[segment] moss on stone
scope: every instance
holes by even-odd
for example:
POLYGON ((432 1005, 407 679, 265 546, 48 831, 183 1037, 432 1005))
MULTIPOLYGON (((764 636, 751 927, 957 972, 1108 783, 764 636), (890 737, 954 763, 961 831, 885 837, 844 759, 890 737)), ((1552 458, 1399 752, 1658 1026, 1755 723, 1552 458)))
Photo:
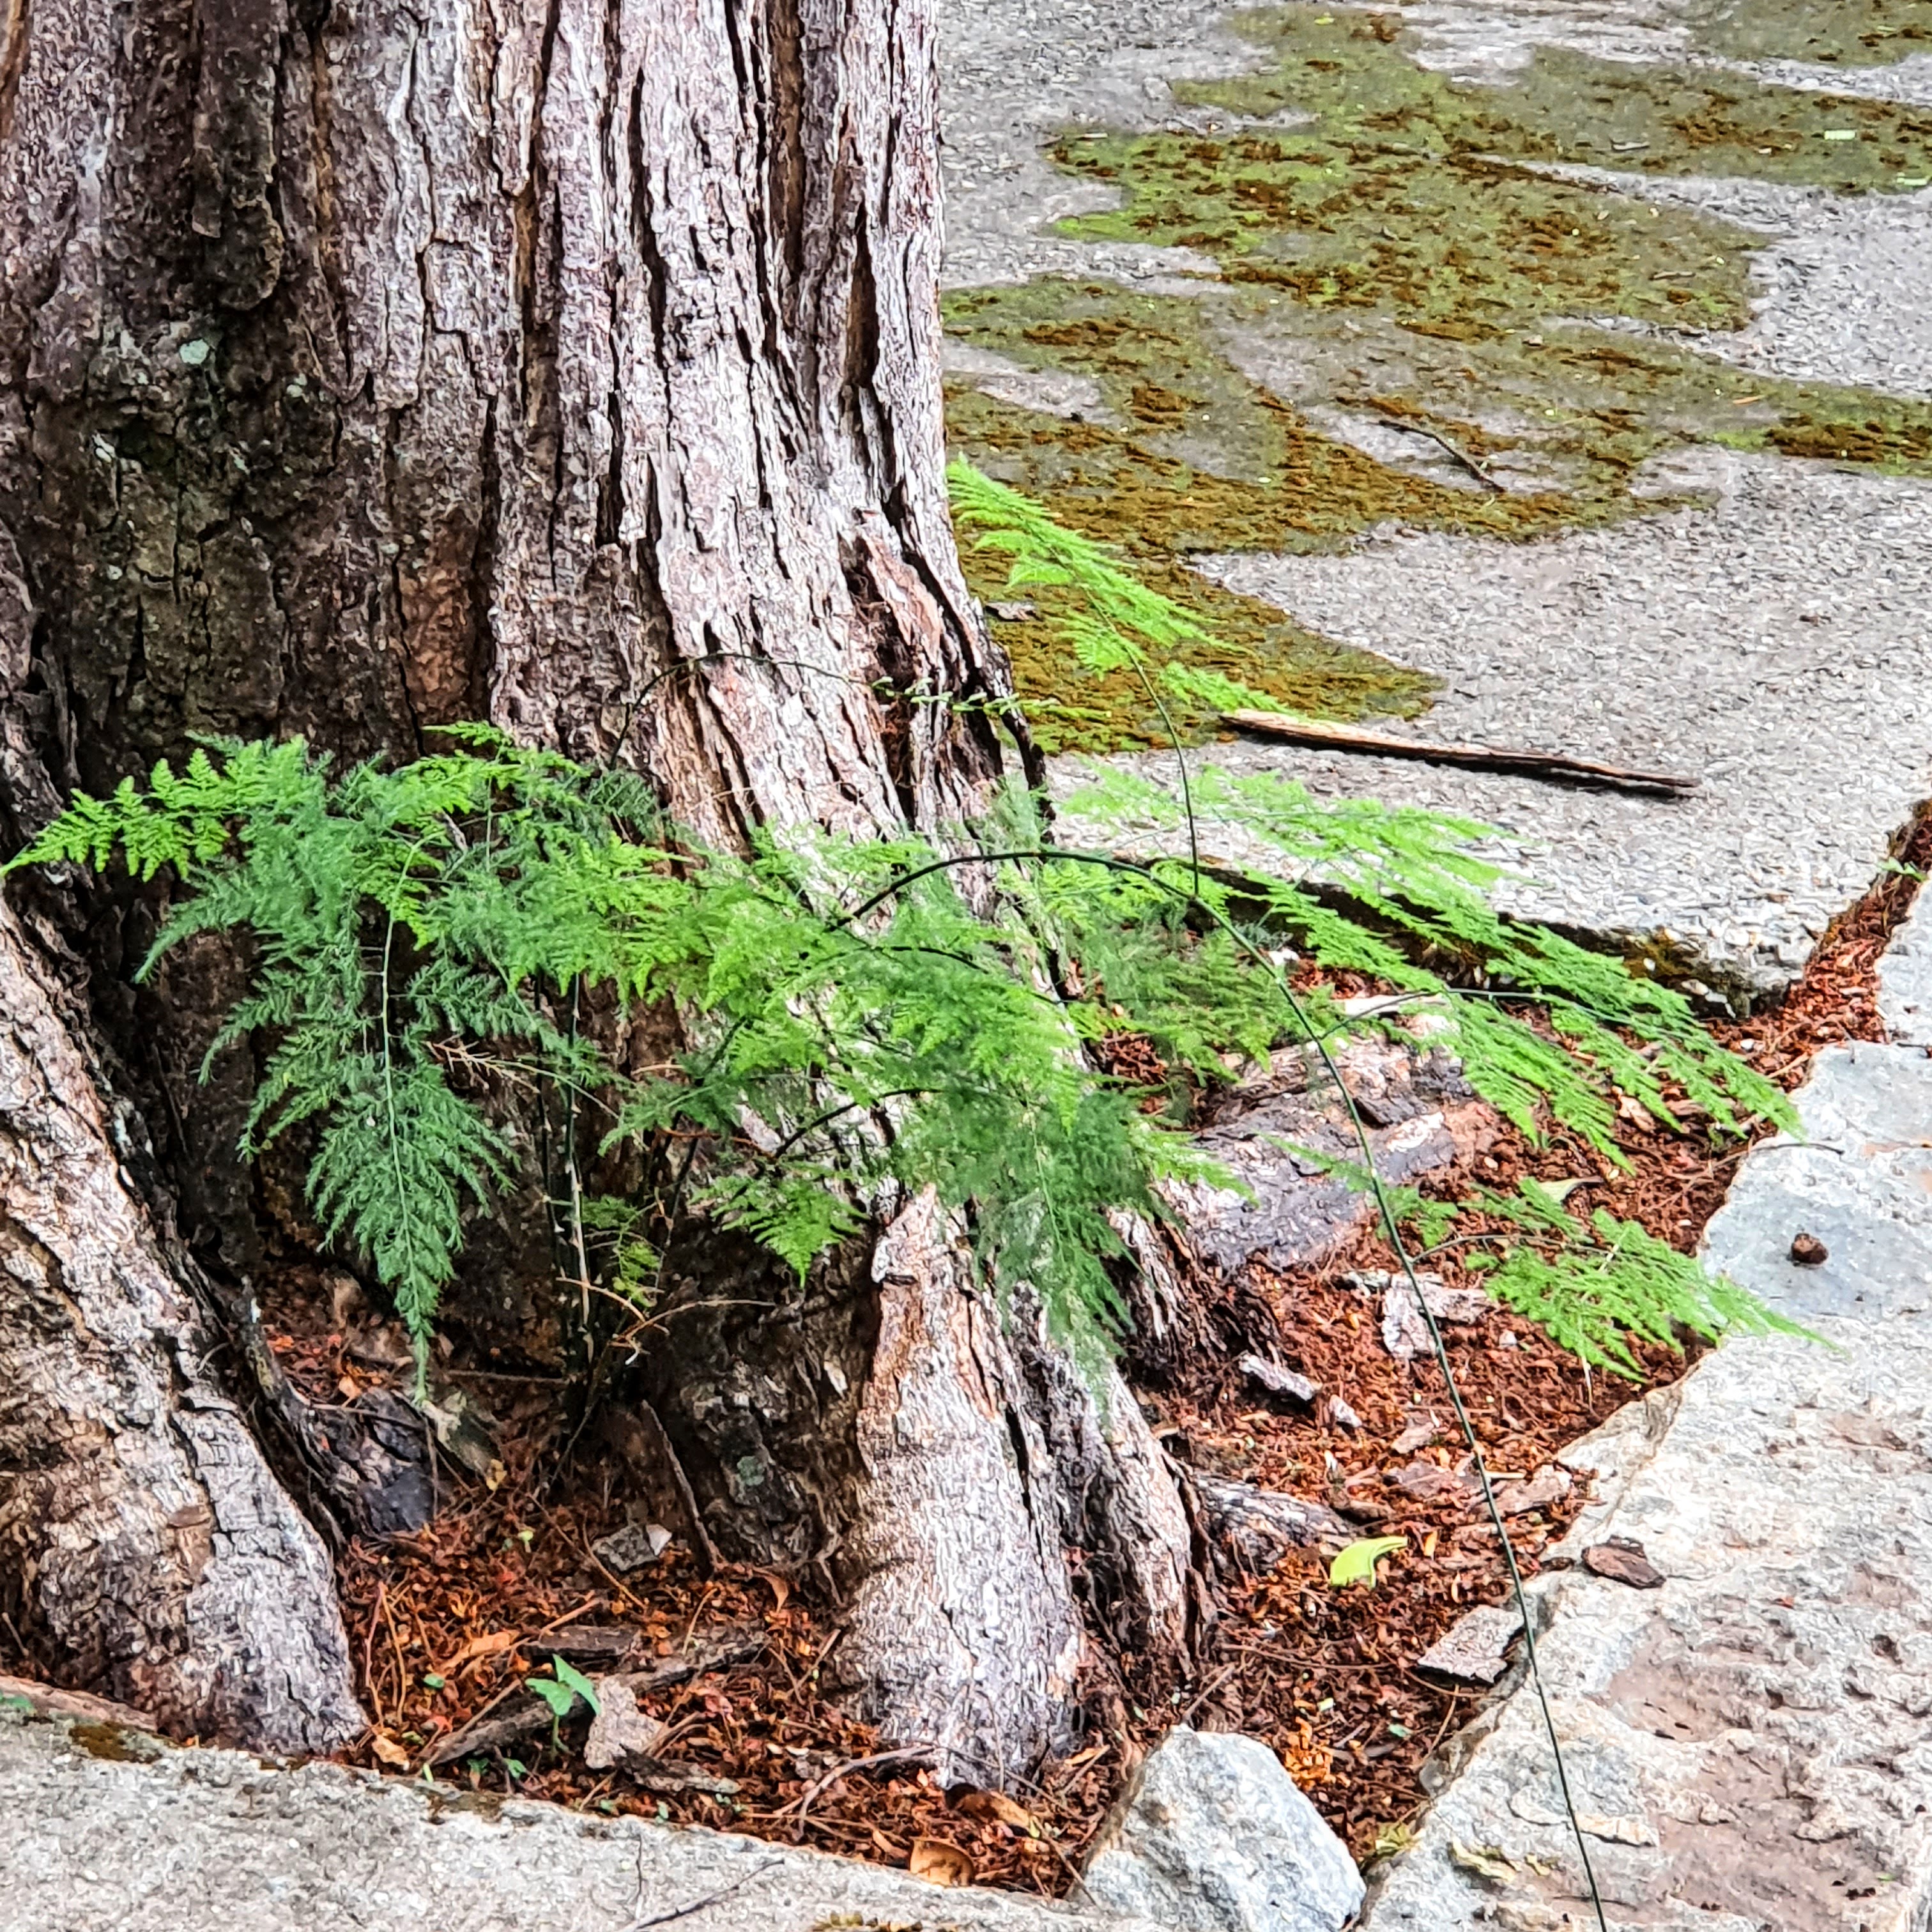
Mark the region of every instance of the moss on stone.
MULTIPOLYGON (((1294 624, 1271 605, 1225 590, 1172 561, 1142 555, 1134 559, 1139 575, 1194 614, 1215 641, 1182 651, 1180 661, 1250 685, 1304 715, 1352 718, 1377 715, 1412 716, 1426 709, 1436 684, 1433 679, 1365 651, 1331 642, 1294 624)), ((994 620, 996 634, 1012 660, 1016 688, 1035 738, 1045 751, 1097 752, 1167 745, 1167 726, 1137 680, 1128 674, 1092 675, 1073 661, 1060 627, 1077 601, 1063 591, 1028 592, 1034 617, 994 620)), ((964 559, 969 586, 987 604, 1005 601, 1004 560, 968 554, 964 559)), ((1222 735, 1213 715, 1168 694, 1168 716, 1185 742, 1222 735)))
POLYGON ((1252 130, 1221 139, 1170 135, 1075 136, 1058 143, 1054 158, 1072 172, 1120 184, 1126 205, 1063 224, 1063 231, 1082 238, 1186 247, 1214 256, 1228 280, 1278 289, 1312 306, 1385 308, 1406 322, 1454 339, 1474 340, 1515 321, 1550 314, 1600 314, 1695 327, 1735 328, 1748 318, 1747 236, 1740 230, 1684 210, 1660 210, 1468 153, 1438 158, 1293 133, 1252 130))
MULTIPOLYGON (((1310 633, 1268 604, 1221 590, 1186 566, 1201 554, 1337 548, 1371 528, 1395 525, 1520 540, 1658 509, 1661 499, 1632 494, 1632 474, 1648 460, 1702 442, 1932 473, 1932 405, 1766 376, 1668 342, 1569 324, 1448 346, 1424 340, 1373 385, 1336 368, 1324 397, 1363 417, 1429 429, 1499 473, 1514 456, 1545 463, 1562 476, 1562 487, 1505 494, 1454 486, 1388 464, 1328 434, 1238 368, 1231 347, 1308 316, 1292 304, 1207 285, 1198 297, 1133 294, 1108 284, 1045 278, 1028 285, 961 292, 946 300, 950 332, 1024 368, 1075 372, 1094 380, 1102 400, 1097 418, 1067 418, 994 398, 966 382, 948 385, 950 440, 988 472, 1030 491, 1074 529, 1118 545, 1150 581, 1198 614, 1216 641, 1186 655, 1311 715, 1351 718, 1421 710, 1432 687, 1426 676, 1310 633)), ((1030 718, 1048 748, 1098 751, 1162 742, 1165 727, 1136 679, 1084 672, 1058 640, 1054 595, 1028 592, 1037 619, 1000 625, 1030 718)), ((968 556, 969 580, 983 601, 1006 601, 1002 566, 968 556)), ((1214 729, 1212 717, 1181 705, 1176 721, 1190 736, 1214 729)), ((1370 352, 1324 319, 1341 356, 1370 352)), ((1380 340, 1406 350, 1405 332, 1390 326, 1380 340)))
MULTIPOLYGON (((1079 374, 1099 390, 1099 409, 1070 415, 998 398, 968 381, 948 388, 948 425, 957 447, 1087 534, 1116 544, 1159 587, 1198 611, 1219 640, 1198 659, 1301 710, 1342 717, 1420 708, 1430 687, 1420 675, 1310 634, 1268 605, 1219 590, 1186 567, 1202 553, 1339 548, 1378 525, 1520 539, 1655 510, 1673 500, 1632 489, 1642 464, 1699 442, 1932 475, 1932 406, 1866 391, 1767 377, 1657 333, 1654 325, 1722 332, 1744 323, 1754 236, 1724 222, 1538 173, 1522 162, 1591 160, 1683 172, 1737 172, 1849 188, 1883 186, 1876 164, 1924 165, 1932 117, 1706 75, 1542 52, 1511 87, 1460 86, 1414 66, 1392 16, 1294 8, 1247 16, 1244 27, 1275 56, 1268 70, 1235 82, 1176 86, 1183 100, 1232 115, 1312 114, 1312 124, 1143 135, 1070 134, 1052 151, 1070 172, 1118 184, 1124 206, 1063 225, 1079 236, 1186 246, 1214 256, 1223 273, 1187 294, 1132 292, 1109 283, 1051 278, 950 296, 949 332, 1024 370, 1079 374), (1591 315, 1654 326, 1616 331, 1574 319, 1591 315), (1861 138, 1828 143, 1822 132, 1848 127, 1861 138)), ((1028 706, 1048 745, 1096 750, 1162 740, 1162 724, 1135 680, 1089 676, 1057 642, 1049 593, 1034 621, 1002 625, 1028 706)), ((968 560, 982 597, 1000 598, 998 569, 968 560)), ((1197 734, 1214 720, 1187 712, 1178 722, 1197 734)))
MULTIPOLYGON (((1932 176, 1932 112, 1886 100, 1774 86, 1714 69, 1605 60, 1567 49, 1542 47, 1505 85, 1461 82, 1417 65, 1408 51, 1413 38, 1382 14, 1300 5, 1246 14, 1232 24, 1264 50, 1270 63, 1254 74, 1220 82, 1173 83, 1178 100, 1254 120, 1290 112, 1316 117, 1312 138, 1367 157, 1405 151, 1438 161, 1484 155, 1676 176, 1732 176, 1850 192, 1894 188, 1932 176)), ((1184 145, 1195 136, 1157 137, 1184 145)))
POLYGON ((1720 56, 1740 60, 1788 59, 1809 62, 1866 65, 1892 63, 1916 53, 1932 52, 1932 0, 1705 0, 1691 22, 1698 44, 1720 56))

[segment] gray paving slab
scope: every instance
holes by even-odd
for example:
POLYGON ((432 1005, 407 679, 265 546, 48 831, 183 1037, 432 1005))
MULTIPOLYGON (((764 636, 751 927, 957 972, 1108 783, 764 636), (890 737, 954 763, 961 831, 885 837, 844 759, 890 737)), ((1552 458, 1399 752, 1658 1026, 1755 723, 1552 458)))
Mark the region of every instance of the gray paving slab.
MULTIPOLYGON (((1324 634, 1444 677, 1444 695, 1414 735, 1524 744, 1688 770, 1705 781, 1694 801, 1676 804, 1248 742, 1210 754, 1245 768, 1284 770, 1326 794, 1381 796, 1462 809, 1503 827, 1536 879, 1510 896, 1517 910, 1613 936, 1672 934, 1715 981, 1769 992, 1795 976, 1826 922, 1871 883, 1890 836, 1932 789, 1932 545, 1925 542, 1932 484, 1790 458, 1742 458, 1712 446, 1646 479, 1653 490, 1700 489, 1708 505, 1526 544, 1378 530, 1340 554, 1206 558, 1200 567, 1324 634)), ((1130 0, 1120 7, 1022 0, 944 0, 950 284, 957 286, 1074 274, 1170 293, 1200 289, 1216 264, 1187 250, 1083 242, 1052 232, 1059 218, 1106 204, 1106 187, 1057 173, 1041 146, 1070 124, 1147 128, 1187 124, 1166 82, 1241 72, 1258 57, 1228 26, 1238 8, 1201 0, 1130 0)), ((1607 175, 1623 190, 1726 216, 1761 233, 1753 320, 1741 332, 1679 338, 1768 376, 1862 385, 1912 398, 1932 393, 1932 191, 1849 196, 1763 182, 1607 175)), ((1562 46, 1626 61, 1685 58, 1697 0, 1432 0, 1400 10, 1424 62, 1466 78, 1504 81, 1540 46, 1562 46)), ((1932 100, 1932 56, 1841 70, 1782 62, 1738 70, 1790 86, 1840 88, 1920 105, 1932 100)), ((1330 412, 1318 422, 1388 461, 1404 438, 1330 412)), ((1267 376, 1288 399, 1318 410, 1286 366, 1267 376)), ((1412 446, 1406 466, 1449 481, 1454 470, 1412 446)), ((1062 412, 1082 405, 1069 392, 1033 404, 1062 412)), ((1079 782, 1072 761, 1055 770, 1062 792, 1079 782)))
POLYGON ((493 1802, 322 1763, 279 1769, 232 1751, 161 1748, 153 1758, 103 1728, 0 1714, 0 1924, 10 1932, 330 1932, 377 1927, 386 1932, 631 1932, 670 1923, 693 1932, 830 1932, 830 1928, 898 1928, 898 1932, 1156 1932, 1146 1921, 978 1889, 942 1890, 890 1869, 698 1829, 598 1819, 532 1802, 493 1802))
MULTIPOLYGON (((1282 772, 1322 796, 1366 795, 1478 817, 1514 836, 1504 851, 1528 876, 1502 895, 1510 910, 1621 937, 1668 931, 1722 979, 1768 989, 1791 977, 1830 920, 1876 875, 1892 836, 1932 786, 1932 484, 1712 450, 1677 466, 1676 479, 1714 487, 1717 507, 1638 520, 1534 544, 1508 545, 1442 534, 1388 534, 1345 554, 1205 560, 1202 568, 1233 588, 1269 599, 1323 634, 1440 674, 1444 688, 1433 711, 1412 726, 1384 726, 1408 737, 1554 748, 1592 759, 1700 777, 1701 790, 1684 799, 1593 790, 1412 761, 1306 751, 1256 739, 1204 748, 1196 756, 1234 770, 1282 772)), ((1158 773, 1172 763, 1146 756, 1125 761, 1158 773)))
POLYGON ((1932 890, 1921 888, 1906 920, 1880 964, 1878 1004, 1881 1020, 1891 1038, 1898 1042, 1932 1050, 1932 890))
MULTIPOLYGON (((1709 1355, 1681 1383, 1627 1409, 1564 1459, 1594 1479, 1593 1499, 1556 1554, 1571 1556, 1612 1535, 1636 1538, 1666 1581, 1646 1592, 1572 1569, 1532 1585, 1545 1683, 1610 1925, 1682 1932, 1919 1932, 1932 1917, 1932 1055, 1897 1042, 1828 1049, 1798 1100, 1806 1133, 1755 1149, 1706 1238, 1708 1261, 1826 1339, 1830 1347, 1781 1336, 1738 1340, 1709 1355), (1795 1264, 1790 1246, 1801 1231, 1826 1244, 1821 1265, 1795 1264)), ((1390 1867, 1373 1892, 1364 1932, 1447 1932, 1492 1924, 1527 1931, 1594 1924, 1535 1700, 1520 1683, 1454 1742, 1439 1767, 1445 1781, 1413 1847, 1390 1867), (1472 1869, 1472 1849, 1488 1846, 1491 1874, 1472 1869)))

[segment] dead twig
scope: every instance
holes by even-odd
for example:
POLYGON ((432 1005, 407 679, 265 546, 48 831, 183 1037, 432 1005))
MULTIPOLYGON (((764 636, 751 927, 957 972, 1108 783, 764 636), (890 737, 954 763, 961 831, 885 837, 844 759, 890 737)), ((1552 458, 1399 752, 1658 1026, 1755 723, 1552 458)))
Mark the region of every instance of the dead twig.
POLYGON ((1280 713, 1242 710, 1222 713, 1225 722, 1238 729, 1325 748, 1584 782, 1619 788, 1685 794, 1698 789, 1698 779, 1615 766, 1555 752, 1419 740, 1353 726, 1346 726, 1280 713))
POLYGON ((1238 1660, 1226 1666, 1211 1677, 1175 1720, 1177 1726, 1185 1726, 1204 1702, 1223 1685, 1240 1666, 1238 1660))
POLYGON ((634 1917, 618 1932, 647 1932, 647 1928, 664 1925, 695 1914, 734 1894, 747 1885, 783 1862, 778 1858, 767 1860, 736 1880, 682 1906, 650 1916, 634 1917))
POLYGON ((0 1700, 16 1700, 29 1705, 38 1714, 69 1716, 92 1723, 146 1732, 157 1732, 158 1726, 152 1715, 128 1706, 86 1693, 69 1690, 8 1675, 0 1674, 0 1700))
POLYGON ((1481 463, 1441 433, 1426 424, 1406 419, 1399 413, 1372 402, 1370 404, 1388 427, 1432 440, 1490 490, 1506 494, 1506 488, 1481 463))
POLYGON ((784 1808, 778 1816, 795 1811, 798 1826, 802 1828, 812 1804, 828 1789, 854 1772, 889 1764, 929 1758, 933 1748, 929 1744, 916 1744, 883 1751, 848 1761, 830 1772, 809 1786, 793 1806, 784 1808))
POLYGON ((371 1607, 363 1646, 363 1677, 374 1712, 376 1722, 380 1726, 385 1720, 380 1693, 373 1672, 373 1648, 386 1583, 385 1580, 378 1580, 375 1600, 371 1607))

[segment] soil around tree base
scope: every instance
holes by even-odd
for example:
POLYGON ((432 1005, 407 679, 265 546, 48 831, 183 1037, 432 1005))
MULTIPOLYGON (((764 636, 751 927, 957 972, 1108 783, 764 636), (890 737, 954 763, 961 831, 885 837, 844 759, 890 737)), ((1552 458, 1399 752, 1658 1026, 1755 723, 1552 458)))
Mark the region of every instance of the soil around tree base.
MULTIPOLYGON (((1426 1503, 1390 1478, 1430 1460, 1452 1476, 1462 1456, 1434 1361, 1398 1362, 1382 1344, 1379 1305, 1343 1278, 1394 1258, 1370 1235, 1314 1269, 1251 1278, 1281 1328, 1288 1366, 1342 1396, 1362 1426, 1270 1406, 1230 1361, 1198 1369, 1144 1400, 1169 1449, 1198 1469, 1352 1510, 1364 1534, 1404 1538, 1375 1588, 1334 1589, 1318 1557, 1292 1555, 1270 1573, 1228 1576, 1198 1673, 1180 1684, 1154 1681, 1124 1658, 1124 1694, 1098 1696, 1089 1737, 1027 1788, 1002 1795, 951 1790, 844 1712, 820 1676, 838 1616, 777 1575, 700 1563, 685 1544, 626 1574, 598 1546, 628 1524, 623 1488, 608 1453, 560 1454, 572 1432, 554 1381, 454 1364, 449 1370, 502 1424, 496 1483, 458 1482, 442 1514, 416 1534, 352 1540, 338 1568, 370 1730, 346 1757, 369 1768, 416 1773, 462 1727, 528 1697, 520 1684, 568 1667, 652 1672, 692 1657, 734 1659, 639 1694, 640 1707, 663 1727, 652 1764, 595 1772, 584 1761, 585 1710, 432 1769, 432 1783, 461 1797, 548 1798, 592 1816, 687 1822, 904 1867, 950 1846, 980 1882, 1062 1897, 1125 1774, 1172 1722, 1247 1731, 1269 1742, 1360 1861, 1399 1846, 1426 1802, 1425 1768, 1438 1745, 1471 1716, 1478 1694, 1420 1674, 1416 1659, 1469 1610, 1505 1597, 1502 1550, 1474 1506, 1449 1492, 1426 1503)), ((1498 1309, 1475 1328, 1448 1330, 1450 1362, 1492 1471, 1530 1478, 1635 1396, 1680 1376, 1695 1354, 1642 1347, 1636 1382, 1587 1375, 1537 1330, 1498 1309)), ((1932 814, 1921 813, 1896 841, 1896 870, 1834 922, 1784 1006, 1726 1030, 1728 1043, 1792 1089, 1821 1046, 1880 1037, 1875 967, 1932 853, 1932 814)), ((1624 1174, 1557 1136, 1540 1147, 1507 1131, 1472 1172, 1444 1177, 1438 1191, 1586 1177, 1592 1200, 1690 1252, 1721 1202, 1744 1147, 1624 1124, 1624 1174)), ((265 1304, 265 1321, 290 1376, 316 1400, 341 1400, 383 1378, 380 1332, 340 1318, 316 1270, 291 1270, 265 1304)), ((1580 1482, 1564 1496, 1510 1519, 1520 1564, 1530 1577, 1586 1500, 1580 1482)), ((46 1680, 58 1672, 0 1626, 0 1668, 46 1680)), ((1462 1286, 1453 1254, 1431 1262, 1462 1286)))

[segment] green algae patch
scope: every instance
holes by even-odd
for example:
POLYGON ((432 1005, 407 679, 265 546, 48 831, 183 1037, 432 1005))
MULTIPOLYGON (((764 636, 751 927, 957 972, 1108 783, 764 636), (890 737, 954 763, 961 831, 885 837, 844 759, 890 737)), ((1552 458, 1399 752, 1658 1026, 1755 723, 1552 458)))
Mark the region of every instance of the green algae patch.
MULTIPOLYGON (((1788 380, 1736 364, 1667 339, 1570 322, 1460 346, 1457 355, 1423 361, 1402 350, 1400 331, 1388 331, 1383 345, 1391 350, 1372 384, 1342 376, 1328 390, 1339 404, 1434 428, 1496 467, 1529 458, 1563 480, 1579 522, 1658 508, 1654 499, 1631 497, 1632 482, 1643 464, 1699 444, 1714 443, 1906 474, 1932 476, 1932 405, 1861 388, 1788 380)), ((1353 352, 1365 360, 1374 352, 1356 344, 1353 352)))
MULTIPOLYGON (((1132 435, 1099 425, 1065 424, 949 384, 946 411, 950 442, 982 470, 1042 500, 1055 518, 1082 534, 1115 546, 1143 580, 1190 612, 1206 635, 1178 647, 1174 661, 1248 685, 1304 715, 1351 719, 1380 714, 1412 717, 1426 708, 1436 685, 1430 676, 1308 632, 1271 604, 1227 590, 1186 567, 1190 553, 1283 545, 1250 500, 1265 487, 1233 482, 1160 455, 1132 435)), ((1167 744, 1169 723, 1190 742, 1216 732, 1219 719, 1204 706, 1169 695, 1166 718, 1130 671, 1096 675, 1078 664, 1065 640, 1065 622, 1082 608, 1077 595, 1048 586, 1009 591, 1004 558, 967 546, 962 549, 969 586, 985 604, 1032 614, 995 619, 998 637, 1012 659, 1016 689, 1036 739, 1046 751, 1102 752, 1167 744)))
MULTIPOLYGON (((1044 278, 1022 288, 978 290, 950 296, 944 308, 951 333, 1025 367, 1086 375, 1098 383, 1103 410, 1094 419, 1060 418, 957 388, 949 418, 954 439, 969 454, 1024 468, 1023 486, 1078 530, 1124 545, 1136 556, 1336 548, 1368 529, 1390 524, 1510 538, 1534 536, 1577 521, 1586 514, 1561 492, 1510 493, 1447 486, 1318 431, 1303 414, 1237 368, 1221 340, 1245 319, 1238 305, 1212 314, 1208 298, 1132 294, 1108 284, 1044 278)), ((1268 311, 1250 307, 1245 320, 1259 325, 1268 311)))
POLYGON ((1537 393, 1565 400, 1549 437, 1594 466, 1598 483, 1649 458, 1705 442, 1904 474, 1932 477, 1932 405, 1858 388, 1788 380, 1735 365, 1674 344, 1619 336, 1580 326, 1552 332, 1536 350, 1537 393))
MULTIPOLYGON (((1445 484, 1389 465, 1312 428, 1299 412, 1240 371, 1221 346, 1206 301, 1129 293, 1109 284, 1046 279, 1021 287, 966 291, 946 299, 949 332, 1024 369, 1066 370, 1094 379, 1102 401, 1094 418, 1067 418, 1000 400, 963 382, 947 386, 950 440, 979 466, 1040 500, 1068 526, 1114 545, 1149 582, 1196 614, 1216 641, 1181 652, 1181 662, 1216 670, 1307 715, 1346 718, 1419 712, 1433 686, 1426 676, 1311 634, 1268 604, 1222 590, 1186 567, 1199 554, 1337 548, 1366 530, 1393 524, 1522 539, 1624 508, 1580 502, 1558 491, 1519 494, 1445 484)), ((1027 593, 1037 616, 999 625, 1028 715, 1047 747, 1097 751, 1164 742, 1165 724, 1136 680, 1126 673, 1096 677, 1074 664, 1058 634, 1052 593, 1027 593)), ((1006 601, 998 563, 967 555, 969 581, 983 602, 1006 601)), ((1184 736, 1213 730, 1212 715, 1184 704, 1172 708, 1184 736)), ((1492 442, 1474 424, 1454 425, 1478 457, 1492 442)))
MULTIPOLYGON (((1271 605, 1224 590, 1168 559, 1135 554, 1136 574, 1188 610, 1214 638, 1212 644, 1186 644, 1172 653, 1175 662, 1257 688, 1301 715, 1351 719, 1376 716, 1414 716, 1427 708, 1436 680, 1367 652, 1328 640, 1296 625, 1271 605)), ((1166 719, 1130 672, 1095 675, 1078 664, 1066 640, 1065 620, 1079 614, 1080 599, 1072 592, 1029 589, 1024 595, 1032 616, 994 620, 996 636, 1010 657, 1017 692, 1035 740, 1046 752, 1102 752, 1169 745, 1168 722, 1184 743, 1222 735, 1216 716, 1171 692, 1165 694, 1166 719)), ((974 554, 968 545, 962 550, 969 586, 989 607, 1019 594, 1005 590, 1005 559, 974 554)))
POLYGON ((92 1720, 70 1721, 66 1727, 72 1743, 94 1758, 107 1762, 142 1763, 152 1762, 167 1748, 161 1740, 152 1734, 134 1731, 115 1723, 92 1720))
POLYGON ((1708 0, 1692 20, 1694 36, 1700 46, 1721 56, 1742 60, 1786 59, 1808 62, 1867 65, 1892 63, 1916 53, 1932 52, 1932 0, 1708 0))
MULTIPOLYGON (((1438 340, 1376 319, 1322 314, 1248 290, 1204 286, 1198 296, 1148 296, 1106 284, 1046 278, 1025 286, 960 292, 946 301, 949 332, 1023 369, 1080 374, 1098 387, 1099 408, 1069 417, 995 398, 963 381, 947 385, 951 443, 986 471, 1042 500, 1070 527, 1116 546, 1146 580, 1193 613, 1215 641, 1184 650, 1180 660, 1256 688, 1303 714, 1346 718, 1420 712, 1432 689, 1425 676, 1306 631, 1270 605, 1222 589, 1187 566, 1202 554, 1337 550, 1370 529, 1400 526, 1518 541, 1658 511, 1689 500, 1633 492, 1633 478, 1646 461, 1707 442, 1932 476, 1932 406, 1859 389, 1785 382, 1654 338, 1566 323, 1474 341, 1438 340), (1562 476, 1562 488, 1508 492, 1448 485, 1383 462, 1328 434, 1236 365, 1240 346, 1262 358, 1277 336, 1327 402, 1363 421, 1430 433, 1494 475, 1519 459, 1562 476)), ((982 602, 1032 608, 1032 616, 995 620, 1030 720, 1045 748, 1097 752, 1166 742, 1166 722, 1131 674, 1093 675, 1075 663, 1059 626, 1067 614, 1052 591, 1008 592, 1001 561, 967 551, 968 580, 982 602)), ((1172 721, 1191 740, 1215 730, 1212 714, 1177 701, 1172 721)))
POLYGON ((1563 48, 1542 48, 1505 84, 1460 82, 1418 66, 1407 50, 1414 39, 1384 15, 1298 6, 1243 15, 1233 24, 1266 53, 1268 66, 1230 81, 1173 83, 1177 100, 1253 121, 1288 115, 1315 117, 1309 136, 1360 160, 1393 152, 1436 163, 1479 156, 1672 176, 1738 176, 1850 193, 1918 185, 1932 173, 1932 112, 1889 101, 1779 86, 1708 68, 1608 61, 1563 48))

